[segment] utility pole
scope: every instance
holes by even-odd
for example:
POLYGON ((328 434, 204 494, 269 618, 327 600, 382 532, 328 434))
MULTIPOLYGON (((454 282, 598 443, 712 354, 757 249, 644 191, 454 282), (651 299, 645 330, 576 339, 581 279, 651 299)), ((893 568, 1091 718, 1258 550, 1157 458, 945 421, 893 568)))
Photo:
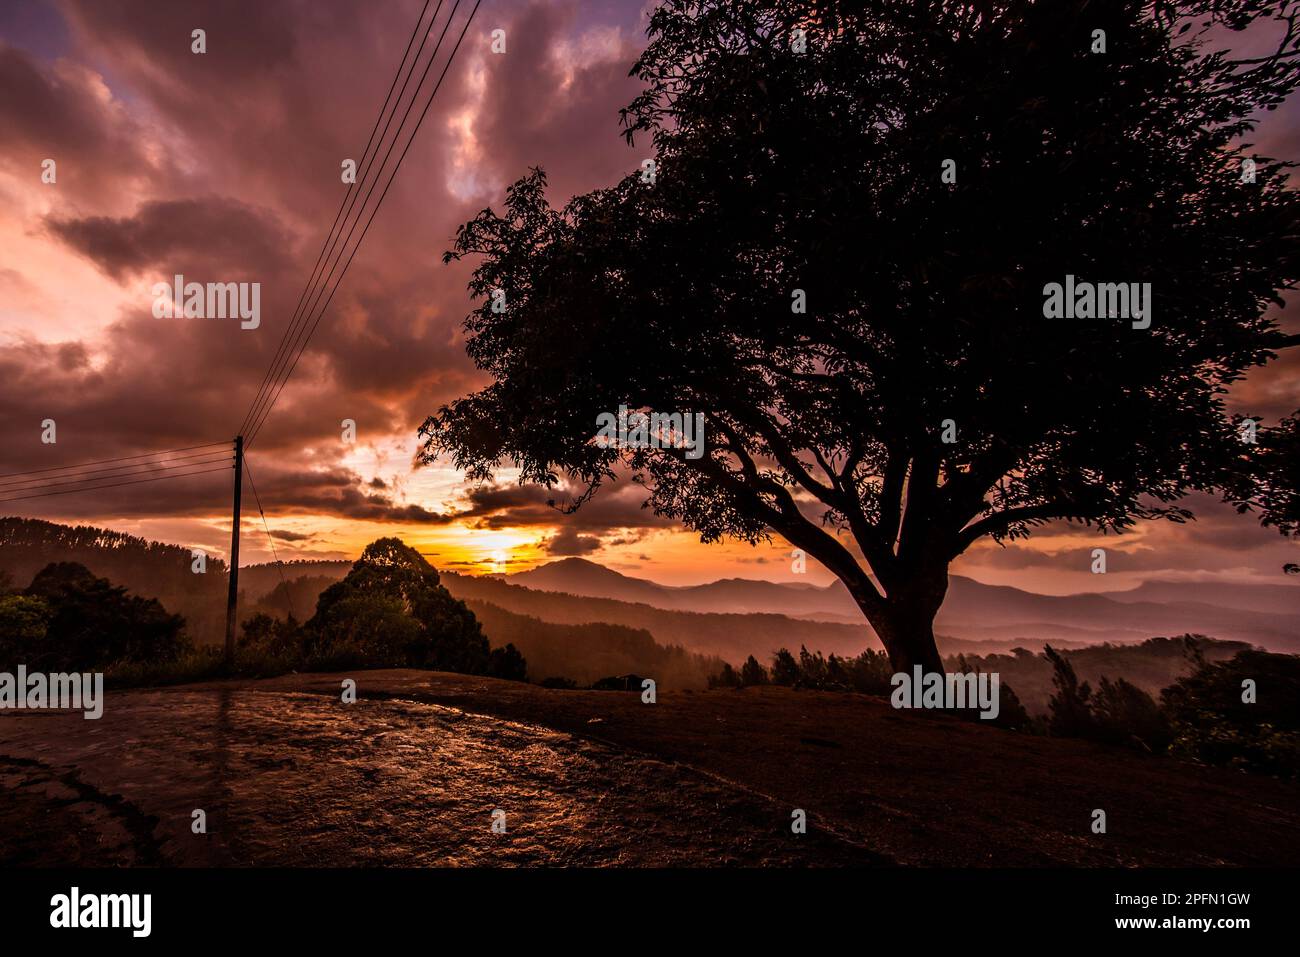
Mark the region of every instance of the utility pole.
POLYGON ((238 592, 239 549, 243 454, 243 435, 235 438, 234 481, 232 534, 229 567, 229 588, 226 623, 225 642, 225 658, 227 666, 233 668, 234 662, 236 609, 238 592))

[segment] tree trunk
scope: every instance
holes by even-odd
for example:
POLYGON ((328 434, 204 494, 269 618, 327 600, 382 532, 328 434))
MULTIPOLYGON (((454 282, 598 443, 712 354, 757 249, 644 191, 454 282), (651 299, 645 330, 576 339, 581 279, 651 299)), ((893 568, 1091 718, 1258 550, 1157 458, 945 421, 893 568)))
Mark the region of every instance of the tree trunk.
POLYGON ((869 606, 860 602, 863 612, 883 643, 894 671, 912 673, 915 666, 920 665, 924 673, 943 672, 944 668, 934 636, 933 623, 947 590, 947 567, 941 571, 917 576, 905 586, 886 596, 883 607, 878 603, 869 606))
POLYGON ((884 644, 894 671, 912 674, 914 667, 920 665, 923 673, 943 672, 944 668, 936 643, 933 628, 934 614, 922 609, 888 603, 886 610, 869 620, 884 644))

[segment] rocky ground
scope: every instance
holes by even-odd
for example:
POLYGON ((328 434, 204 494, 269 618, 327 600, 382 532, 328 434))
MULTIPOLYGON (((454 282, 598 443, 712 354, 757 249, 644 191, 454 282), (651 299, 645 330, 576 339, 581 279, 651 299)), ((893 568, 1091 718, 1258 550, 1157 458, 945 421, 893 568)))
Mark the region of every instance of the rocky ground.
POLYGON ((0 715, 0 860, 7 864, 178 865, 828 865, 1289 865, 1300 859, 1300 786, 1077 742, 1029 737, 939 715, 893 711, 885 701, 860 696, 773 688, 662 694, 649 706, 636 693, 565 691, 467 676, 411 671, 357 672, 359 701, 342 704, 339 673, 110 693, 102 720, 86 721, 78 714, 11 712, 0 715), (807 812, 807 834, 791 833, 791 815, 797 809, 807 812), (1092 812, 1106 810, 1108 833, 1091 833, 1092 812), (194 810, 206 813, 207 834, 192 833, 194 810), (493 810, 504 810, 506 834, 491 831, 493 810))

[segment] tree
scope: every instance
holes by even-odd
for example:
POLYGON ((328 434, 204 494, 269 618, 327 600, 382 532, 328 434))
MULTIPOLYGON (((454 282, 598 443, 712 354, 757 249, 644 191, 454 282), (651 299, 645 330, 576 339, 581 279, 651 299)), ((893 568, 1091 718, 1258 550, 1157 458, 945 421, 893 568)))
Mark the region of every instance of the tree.
POLYGON ((1049 699, 1049 730, 1054 736, 1096 738, 1096 725, 1091 706, 1092 689, 1086 681, 1080 684, 1072 664, 1061 654, 1045 644, 1043 654, 1054 667, 1053 682, 1057 692, 1049 699))
POLYGON ((512 643, 507 643, 505 646, 491 649, 486 672, 487 675, 505 680, 527 681, 527 668, 525 658, 512 643))
POLYGON ((49 611, 43 638, 24 649, 28 656, 23 663, 33 670, 53 671, 102 669, 117 663, 154 664, 173 660, 190 646, 184 634, 185 618, 168 613, 159 601, 129 594, 127 590, 92 574, 85 566, 74 562, 51 563, 38 573, 23 595, 44 603, 49 611))
POLYGON ((292 615, 285 619, 276 618, 263 612, 257 612, 243 622, 238 643, 240 650, 249 650, 279 658, 283 658, 298 662, 302 657, 302 629, 292 615))
POLYGON ((649 143, 654 167, 552 209, 537 168, 507 189, 504 214, 487 209, 460 228, 446 259, 477 258, 469 289, 482 303, 466 320, 468 354, 493 382, 431 415, 421 427, 425 462, 446 455, 473 480, 488 481, 503 464, 517 466, 521 481, 572 488, 571 510, 625 471, 647 488, 649 506, 713 542, 728 537, 756 543, 776 532, 843 580, 898 670, 943 670, 932 630, 952 561, 981 539, 1010 540, 1054 519, 1120 532, 1142 519, 1187 520, 1186 492, 1224 488, 1242 468, 1241 444, 1222 404, 1225 387, 1285 343, 1265 309, 1300 273, 1299 197, 1288 188, 1288 164, 1250 155, 1240 144, 1257 111, 1274 108, 1297 86, 1295 5, 1233 0, 1164 3, 1000 0, 945 4, 898 0, 665 0, 650 17, 649 43, 633 70, 646 87, 622 114, 629 143, 649 143), (1047 319, 1045 297, 1068 276, 1090 283, 1150 283, 1146 318, 1047 319), (675 429, 659 430, 660 448, 596 441, 597 417, 619 409, 706 414, 704 448, 680 448, 675 429), (1276 54, 1247 61, 1209 49, 1214 28, 1243 29, 1265 17, 1272 7, 1284 36, 1276 54))
POLYGON ((511 644, 494 656, 473 612, 441 586, 437 571, 415 550, 393 537, 379 539, 367 546, 346 577, 323 591, 318 600, 315 615, 307 625, 311 650, 323 654, 353 653, 370 666, 407 666, 474 674, 492 673, 522 679, 526 663, 511 644))
POLYGON ((0 665, 9 671, 18 664, 27 664, 35 669, 48 652, 46 638, 48 626, 54 612, 44 599, 20 594, 0 594, 0 665))
MULTIPOLYGON (((1263 526, 1273 527, 1286 536, 1300 535, 1300 412, 1281 420, 1276 427, 1258 429, 1254 443, 1244 443, 1241 454, 1247 463, 1229 497, 1237 504, 1239 511, 1256 511, 1263 526)), ((1282 567, 1290 574, 1300 573, 1300 565, 1288 563, 1282 567)))
POLYGON ((769 680, 766 668, 751 654, 743 664, 740 673, 741 684, 746 687, 767 684, 769 680))
POLYGON ((800 680, 800 669, 798 663, 788 649, 782 648, 775 653, 771 670, 771 682, 776 685, 787 686, 794 686, 800 680))
POLYGON ((1194 670, 1161 692, 1164 711, 1173 727, 1174 739, 1170 750, 1210 764, 1225 765, 1291 778, 1300 777, 1300 657, 1253 650, 1242 651, 1229 661, 1209 663, 1203 657, 1193 658, 1194 670), (1245 695, 1247 680, 1255 693, 1245 695))
POLYGON ((739 675, 730 663, 724 663, 719 674, 709 677, 708 682, 709 688, 726 688, 733 689, 741 687, 742 683, 739 675))

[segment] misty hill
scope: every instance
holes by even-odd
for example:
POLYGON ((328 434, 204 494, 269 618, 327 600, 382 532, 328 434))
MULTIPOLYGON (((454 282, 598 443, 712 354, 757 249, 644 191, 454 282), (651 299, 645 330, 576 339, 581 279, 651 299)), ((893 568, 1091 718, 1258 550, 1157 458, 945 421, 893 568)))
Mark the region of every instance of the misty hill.
POLYGON ((793 584, 744 579, 725 579, 698 586, 668 586, 628 576, 582 558, 566 558, 528 571, 504 576, 502 580, 532 589, 646 604, 670 610, 737 614, 770 613, 792 616, 822 613, 843 615, 852 623, 862 622, 861 613, 845 588, 838 583, 823 587, 810 584, 793 584))
POLYGON ((195 574, 192 569, 193 555, 188 547, 151 541, 131 535, 92 526, 71 526, 35 519, 0 517, 0 572, 8 576, 14 588, 26 588, 38 572, 53 562, 77 562, 95 574, 138 595, 158 599, 168 612, 182 615, 186 620, 186 633, 198 643, 214 643, 222 639, 228 586, 226 564, 219 558, 208 556, 204 574, 195 574))
MULTIPOLYGON (((721 657, 737 665, 750 652, 763 659, 779 647, 852 655, 879 645, 842 585, 819 586, 732 579, 691 587, 671 587, 628 576, 583 559, 567 559, 504 578, 476 578, 443 571, 444 583, 455 597, 489 602, 506 611, 557 624, 576 625, 603 622, 649 632, 657 643, 721 657)), ((1300 651, 1300 584, 1235 585, 1193 582, 1153 582, 1122 593, 1049 596, 954 576, 936 623, 942 653, 1006 651, 1017 645, 1037 650, 1047 640, 1058 646, 1138 642, 1157 635, 1198 633, 1286 652, 1300 651)), ((16 587, 26 587, 33 575, 51 561, 74 561, 138 594, 160 599, 165 607, 186 617, 190 634, 202 643, 219 641, 224 621, 226 578, 223 562, 211 557, 204 577, 190 574, 190 550, 91 527, 10 518, 0 520, 0 571, 9 572, 16 587)), ((275 614, 291 607, 307 618, 324 583, 344 577, 352 563, 334 560, 253 565, 241 568, 241 620, 255 608, 275 614), (291 601, 285 602, 281 574, 290 582, 291 601)))
MULTIPOLYGON (((952 576, 947 598, 936 619, 936 629, 969 640, 1029 636, 1054 641, 1064 639, 1119 643, 1137 641, 1156 635, 1195 633, 1258 645, 1274 651, 1293 653, 1300 650, 1300 590, 1292 589, 1295 599, 1286 614, 1216 605, 1211 592, 1198 601, 1187 597, 1164 601, 1142 600, 1129 591, 1129 601, 1096 593, 1064 596, 1040 595, 1012 587, 987 585, 959 576, 952 576)), ((1197 583, 1187 583, 1185 588, 1162 582, 1168 594, 1196 595, 1197 583)), ((1240 586, 1244 593, 1261 588, 1268 601, 1276 601, 1268 586, 1240 586)))
MULTIPOLYGON (((1260 645, 1275 651, 1300 651, 1300 585, 1235 585, 1193 582, 1152 582, 1130 591, 1059 596, 1042 595, 1012 587, 988 585, 963 576, 951 576, 948 594, 936 620, 936 630, 947 636, 973 641, 1120 643, 1141 641, 1154 635, 1198 633, 1260 645)), ((731 579, 698 586, 670 587, 627 576, 582 559, 570 558, 505 578, 508 583, 554 592, 640 603, 678 612, 771 613, 834 625, 865 624, 860 612, 840 582, 824 587, 731 579)))
POLYGON ((734 614, 675 611, 644 604, 530 589, 495 578, 466 576, 442 571, 442 583, 452 595, 468 603, 475 600, 489 602, 507 610, 557 624, 583 624, 602 622, 648 631, 659 644, 679 645, 698 653, 717 656, 736 664, 750 654, 766 660, 779 648, 786 647, 797 653, 800 645, 843 656, 856 655, 868 647, 878 647, 874 634, 865 624, 855 625, 812 622, 777 614, 734 614))
POLYGON ((556 624, 513 613, 487 602, 472 600, 466 603, 475 614, 494 648, 511 642, 526 657, 529 681, 539 682, 551 677, 565 677, 585 686, 605 677, 632 673, 654 678, 661 689, 668 690, 689 689, 702 690, 707 687, 708 677, 722 669, 723 659, 690 652, 679 646, 665 646, 657 643, 649 631, 601 622, 577 625, 556 624))
POLYGON ((1300 614, 1300 584, 1254 584, 1244 585, 1222 582, 1179 582, 1151 581, 1126 591, 1106 593, 1108 597, 1121 602, 1182 602, 1187 601, 1213 604, 1222 607, 1287 615, 1300 614))
MULTIPOLYGON (((279 603, 283 605, 282 580, 292 583, 296 579, 304 578, 323 579, 330 582, 342 579, 350 571, 353 562, 344 560, 297 560, 283 563, 269 563, 241 566, 239 578, 241 598, 256 602, 266 600, 274 591, 279 597, 279 603)), ((308 602, 299 602, 306 605, 309 616, 316 603, 314 594, 308 602)), ((300 610, 297 617, 303 618, 300 610)), ((299 597, 295 591, 295 601, 299 597)))

